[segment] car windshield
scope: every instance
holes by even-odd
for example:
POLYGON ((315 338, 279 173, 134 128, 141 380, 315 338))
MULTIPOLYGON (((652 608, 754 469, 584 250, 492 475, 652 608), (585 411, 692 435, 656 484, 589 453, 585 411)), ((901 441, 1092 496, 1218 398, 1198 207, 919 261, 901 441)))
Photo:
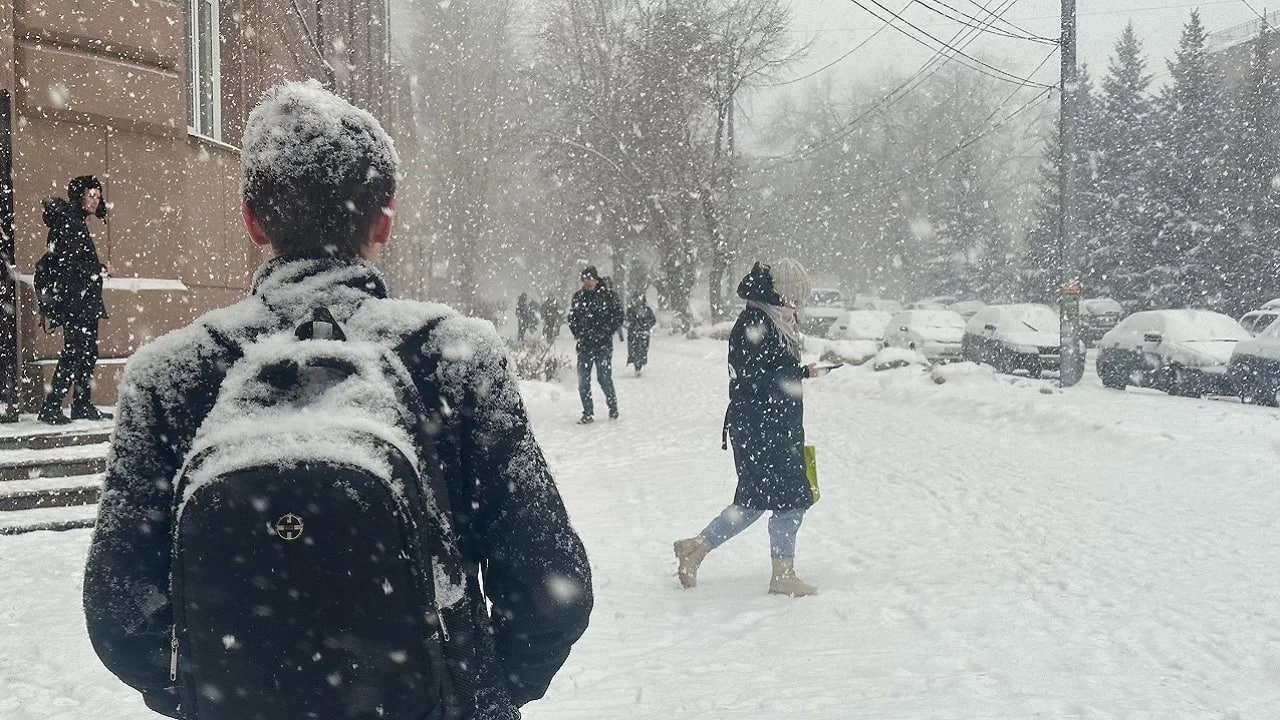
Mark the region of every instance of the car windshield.
POLYGON ((840 306, 842 299, 841 292, 833 290, 816 290, 811 293, 810 300, 810 304, 814 306, 840 306))
POLYGON ((965 320, 957 313, 948 311, 944 312, 932 312, 926 311, 918 314, 916 324, 923 327, 943 329, 958 329, 963 330, 965 326, 965 320))
POLYGON ((1058 332, 1058 317, 1051 309, 1045 306, 1033 305, 1016 305, 1005 308, 1001 320, 1001 325, 1010 329, 1029 329, 1036 332, 1058 332))

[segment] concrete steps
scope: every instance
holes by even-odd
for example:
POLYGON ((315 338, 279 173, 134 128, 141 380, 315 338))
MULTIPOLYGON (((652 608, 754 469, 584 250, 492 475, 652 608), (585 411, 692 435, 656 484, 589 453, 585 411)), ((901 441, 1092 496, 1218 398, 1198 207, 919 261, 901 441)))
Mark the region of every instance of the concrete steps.
POLYGON ((20 423, 0 427, 0 536, 40 530, 60 530, 91 527, 95 522, 112 423, 80 421, 64 427, 51 427, 24 418, 20 423))

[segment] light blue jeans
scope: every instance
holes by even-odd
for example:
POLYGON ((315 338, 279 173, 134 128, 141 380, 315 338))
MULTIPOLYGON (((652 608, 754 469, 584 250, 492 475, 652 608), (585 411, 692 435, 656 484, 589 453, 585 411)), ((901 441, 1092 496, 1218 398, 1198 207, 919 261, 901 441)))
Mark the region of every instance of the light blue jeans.
MULTIPOLYGON (((730 504, 700 533, 707 540, 713 549, 719 546, 745 529, 761 517, 765 511, 730 504)), ((786 558, 794 558, 797 534, 805 513, 805 509, 798 508, 789 510, 774 511, 769 520, 770 552, 773 557, 786 558)))

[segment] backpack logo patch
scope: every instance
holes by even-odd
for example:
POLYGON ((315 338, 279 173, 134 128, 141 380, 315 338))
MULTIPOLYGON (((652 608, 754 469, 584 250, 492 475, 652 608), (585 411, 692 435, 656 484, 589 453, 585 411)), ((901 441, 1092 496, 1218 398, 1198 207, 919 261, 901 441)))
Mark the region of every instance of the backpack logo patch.
POLYGON ((300 517, 292 513, 288 513, 279 519, 275 524, 274 529, 278 537, 286 541, 291 541, 296 540, 302 536, 304 528, 304 523, 300 517))

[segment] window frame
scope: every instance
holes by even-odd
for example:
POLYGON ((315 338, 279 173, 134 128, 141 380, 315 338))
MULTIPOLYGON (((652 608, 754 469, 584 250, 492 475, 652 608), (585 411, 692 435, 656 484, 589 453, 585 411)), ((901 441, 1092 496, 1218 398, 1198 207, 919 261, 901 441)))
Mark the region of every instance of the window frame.
POLYGON ((184 0, 185 39, 187 66, 185 76, 187 127, 188 134, 222 143, 220 24, 220 0, 184 0), (207 28, 201 13, 201 9, 208 9, 207 28))

